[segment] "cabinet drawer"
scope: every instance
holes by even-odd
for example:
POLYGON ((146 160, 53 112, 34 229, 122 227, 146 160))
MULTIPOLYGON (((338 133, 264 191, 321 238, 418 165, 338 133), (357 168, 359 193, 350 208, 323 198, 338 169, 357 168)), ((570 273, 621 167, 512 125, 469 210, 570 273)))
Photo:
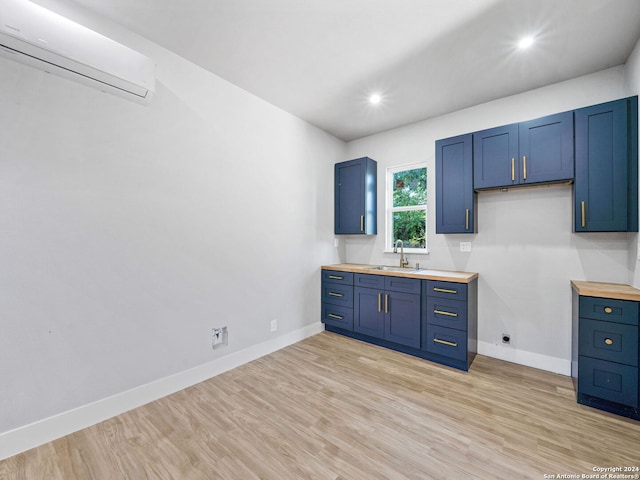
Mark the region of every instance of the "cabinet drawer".
POLYGON ((322 315, 321 320, 323 323, 348 330, 353 330, 353 309, 330 304, 326 303, 322 303, 322 315))
POLYGON ((617 363, 580 356, 578 364, 578 392, 636 408, 638 405, 638 368, 626 365, 622 365, 617 363))
POLYGON ((427 324, 425 334, 423 337, 423 350, 433 353, 445 356, 459 360, 467 360, 467 335, 466 331, 462 331, 439 326, 427 324))
POLYGON ((638 302, 623 300, 593 297, 580 296, 579 303, 579 316, 585 318, 628 324, 633 325, 638 325, 638 302))
POLYGON ((387 290, 396 292, 416 294, 421 294, 421 280, 419 279, 397 277, 389 276, 384 276, 384 288, 387 290))
POLYGON ((322 270, 322 281, 325 282, 339 283, 347 285, 353 285, 353 278, 354 274, 350 272, 346 272, 326 270, 322 270))
POLYGON ((447 298, 431 297, 427 297, 427 303, 426 320, 428 324, 438 325, 459 330, 467 330, 467 302, 452 300, 447 298))
POLYGON ((354 275, 354 285, 357 287, 373 288, 383 290, 385 286, 385 277, 381 275, 367 274, 358 274, 360 273, 354 275))
POLYGON ((349 285, 344 285, 327 282, 322 282, 322 302, 334 305, 343 306, 349 308, 353 308, 353 287, 349 285))
POLYGON ((579 354, 586 356, 633 366, 638 366, 638 326, 580 318, 579 327, 579 354))
POLYGON ((467 297, 467 284, 461 283, 426 280, 426 295, 430 297, 449 298, 459 300, 466 301, 467 297))

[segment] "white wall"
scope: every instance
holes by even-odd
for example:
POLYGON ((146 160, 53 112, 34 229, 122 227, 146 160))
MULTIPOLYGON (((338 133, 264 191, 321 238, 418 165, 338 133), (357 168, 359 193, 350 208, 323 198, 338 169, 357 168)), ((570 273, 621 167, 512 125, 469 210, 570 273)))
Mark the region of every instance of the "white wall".
POLYGON ((333 245, 333 163, 345 160, 343 142, 298 119, 149 42, 62 3, 59 11, 152 57, 158 64, 157 95, 149 106, 142 106, 4 59, 0 59, 0 337, 0 433, 5 432, 206 363, 320 321, 320 265, 339 261, 333 245), (229 327, 229 347, 213 351, 210 344, 211 327, 229 327), (270 334, 270 319, 278 319, 279 332, 270 334))
MULTIPOLYGON (((639 39, 634 48, 625 65, 626 92, 627 96, 640 95, 640 41, 639 39)), ((630 274, 629 283, 636 287, 640 287, 640 257, 638 256, 640 249, 638 242, 640 236, 636 233, 629 235, 629 264, 630 274)))
MULTIPOLYGON (((378 196, 383 200, 385 169, 390 166, 422 161, 427 161, 428 189, 428 237, 429 255, 408 255, 411 263, 419 262, 422 267, 479 272, 479 348, 482 353, 549 370, 568 374, 571 348, 571 279, 627 283, 630 274, 628 266, 628 235, 623 233, 572 234, 572 186, 558 186, 478 194, 478 233, 473 235, 435 235, 435 140, 582 107, 626 96, 624 67, 617 67, 591 75, 495 101, 348 143, 348 159, 367 155, 378 161, 378 196), (459 241, 472 241, 472 253, 459 253, 459 241), (501 333, 511 334, 511 345, 505 347, 501 342, 501 333)), ((396 264, 398 255, 384 254, 384 200, 378 211, 379 235, 374 238, 347 237, 343 259, 350 262, 396 264)))

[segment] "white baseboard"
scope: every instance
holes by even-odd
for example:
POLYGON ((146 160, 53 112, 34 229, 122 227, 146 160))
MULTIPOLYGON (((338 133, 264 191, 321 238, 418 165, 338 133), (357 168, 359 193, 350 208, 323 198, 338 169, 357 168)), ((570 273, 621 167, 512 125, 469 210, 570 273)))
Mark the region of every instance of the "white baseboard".
POLYGON ((478 353, 487 356, 531 367, 567 376, 571 376, 571 360, 559 358, 516 349, 510 346, 504 346, 486 342, 478 341, 478 353))
POLYGON ((324 324, 318 322, 297 330, 217 359, 213 361, 132 389, 24 426, 0 434, 0 460, 4 459, 90 426, 196 384, 316 334, 324 330, 324 324))

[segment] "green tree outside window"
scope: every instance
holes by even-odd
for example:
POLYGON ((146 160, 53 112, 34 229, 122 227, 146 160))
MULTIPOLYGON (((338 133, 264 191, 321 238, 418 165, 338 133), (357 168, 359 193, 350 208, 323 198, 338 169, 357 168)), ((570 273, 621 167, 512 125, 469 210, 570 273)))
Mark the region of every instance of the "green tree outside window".
POLYGON ((390 209, 391 233, 391 247, 398 238, 403 241, 405 248, 413 248, 426 249, 426 211, 427 189, 427 176, 426 167, 401 170, 394 169, 388 173, 392 191, 392 204, 390 209))

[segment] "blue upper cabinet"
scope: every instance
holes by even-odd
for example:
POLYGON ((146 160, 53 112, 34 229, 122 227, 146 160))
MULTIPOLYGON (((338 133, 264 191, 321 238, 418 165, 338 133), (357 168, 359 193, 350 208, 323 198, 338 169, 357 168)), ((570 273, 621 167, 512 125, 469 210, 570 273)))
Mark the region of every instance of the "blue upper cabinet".
POLYGON ((335 223, 334 228, 335 234, 360 234, 373 235, 377 234, 377 213, 376 209, 377 185, 377 165, 376 161, 365 157, 335 164, 335 174, 334 178, 335 184, 335 223))
POLYGON ((565 112, 525 122, 488 129, 473 134, 474 150, 474 189, 506 188, 512 186, 568 181, 572 180, 574 175, 573 122, 573 112, 565 112))
POLYGON ((574 135, 573 112, 564 112, 519 124, 520 183, 527 184, 567 181, 574 179, 574 135))
POLYGON ((576 150, 575 167, 574 206, 575 232, 601 231, 638 231, 638 97, 624 99, 580 109, 575 111, 575 146, 576 150))
POLYGON ((473 167, 472 134, 467 134, 459 136, 436 141, 436 233, 475 233, 475 196, 473 186, 473 167))
POLYGON ((475 189, 506 187, 519 183, 518 156, 518 124, 512 124, 473 133, 474 155, 474 175, 473 180, 475 189))

